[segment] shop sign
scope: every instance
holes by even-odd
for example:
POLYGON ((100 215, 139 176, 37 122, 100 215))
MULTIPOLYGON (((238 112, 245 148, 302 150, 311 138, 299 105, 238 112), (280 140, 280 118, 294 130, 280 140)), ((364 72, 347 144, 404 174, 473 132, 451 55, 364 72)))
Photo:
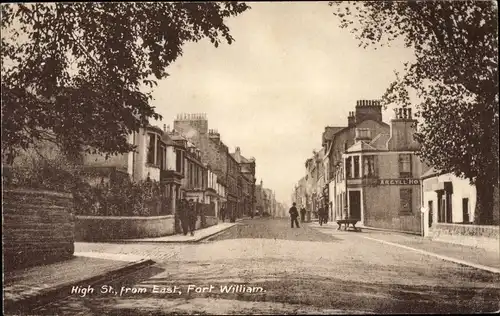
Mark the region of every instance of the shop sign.
POLYGON ((420 179, 415 179, 403 178, 401 179, 379 179, 378 182, 379 185, 420 185, 420 179))

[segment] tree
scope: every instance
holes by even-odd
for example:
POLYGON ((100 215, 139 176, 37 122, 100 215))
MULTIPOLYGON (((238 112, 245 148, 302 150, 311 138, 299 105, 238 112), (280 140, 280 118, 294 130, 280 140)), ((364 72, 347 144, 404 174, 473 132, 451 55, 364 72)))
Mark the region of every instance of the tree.
POLYGON ((82 150, 110 155, 127 152, 135 149, 127 141, 129 134, 148 124, 150 118, 161 118, 149 103, 152 89, 157 81, 167 76, 166 68, 182 54, 182 44, 207 38, 217 47, 223 40, 231 44, 233 39, 225 22, 227 18, 241 14, 249 8, 246 4, 234 2, 207 2, 199 3, 177 2, 158 2, 138 3, 118 2, 104 3, 56 3, 6 4, 1 6, 2 106, 2 157, 12 161, 19 149, 27 149, 38 141, 51 141, 59 144, 67 153, 75 153, 82 150))
POLYGON ((423 147, 419 153, 423 160, 443 171, 467 178, 476 186, 477 198, 475 222, 479 224, 491 224, 493 219, 493 188, 498 186, 498 128, 498 36, 497 19, 498 9, 495 3, 490 1, 370 1, 355 4, 334 2, 330 3, 343 28, 350 28, 360 42, 360 46, 386 45, 396 39, 402 39, 407 47, 413 47, 415 54, 415 62, 407 64, 405 73, 397 76, 384 95, 385 104, 397 103, 407 107, 410 103, 408 91, 414 90, 420 100, 416 107, 423 120, 416 137, 423 147))

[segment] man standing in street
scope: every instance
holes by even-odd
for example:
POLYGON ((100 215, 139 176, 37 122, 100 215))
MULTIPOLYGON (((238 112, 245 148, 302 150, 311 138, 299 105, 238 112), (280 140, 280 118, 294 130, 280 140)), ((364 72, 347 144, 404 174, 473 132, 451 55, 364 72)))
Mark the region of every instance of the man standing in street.
POLYGON ((226 211, 224 206, 222 206, 220 212, 220 214, 222 222, 225 222, 226 215, 226 211))
POLYGON ((184 235, 187 235, 189 226, 188 211, 188 203, 187 201, 184 197, 180 202, 180 204, 178 208, 178 217, 181 225, 182 231, 184 235))
POLYGON ((289 212, 291 219, 291 228, 294 228, 294 222, 296 226, 298 228, 300 228, 297 218, 298 218, 299 214, 296 207, 296 203, 294 202, 292 207, 290 208, 289 212))
POLYGON ((318 215, 319 221, 320 226, 322 226, 323 223, 325 223, 324 218, 324 207, 322 206, 321 205, 318 211, 318 215))
POLYGON ((194 232, 196 228, 197 216, 196 208, 192 199, 189 202, 187 209, 188 210, 187 214, 189 233, 190 231, 191 236, 194 236, 194 232))
POLYGON ((305 221, 306 211, 305 207, 302 207, 300 211, 301 221, 303 224, 305 221))

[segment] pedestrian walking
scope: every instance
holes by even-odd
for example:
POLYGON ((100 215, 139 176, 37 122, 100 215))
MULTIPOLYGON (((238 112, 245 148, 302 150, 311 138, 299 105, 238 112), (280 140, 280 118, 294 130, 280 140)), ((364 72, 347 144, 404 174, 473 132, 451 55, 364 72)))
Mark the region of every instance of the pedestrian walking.
POLYGON ((187 216, 188 228, 191 235, 192 236, 194 236, 194 232, 196 228, 197 216, 198 215, 196 209, 196 207, 192 199, 189 202, 187 209, 187 216))
POLYGON ((300 211, 301 221, 303 223, 305 222, 306 210, 303 206, 300 211))
POLYGON ((298 221, 298 218, 299 214, 296 207, 296 203, 293 203, 293 204, 289 211, 290 216, 291 220, 291 228, 294 228, 294 222, 296 226, 298 228, 300 228, 298 221))

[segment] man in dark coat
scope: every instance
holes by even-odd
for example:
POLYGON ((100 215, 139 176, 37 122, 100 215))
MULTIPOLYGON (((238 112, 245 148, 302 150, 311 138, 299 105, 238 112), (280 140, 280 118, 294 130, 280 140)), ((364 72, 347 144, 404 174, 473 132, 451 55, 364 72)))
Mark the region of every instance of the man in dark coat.
POLYGON ((291 228, 294 228, 294 222, 296 226, 298 228, 300 228, 297 218, 298 218, 299 214, 296 207, 296 203, 293 203, 293 205, 290 209, 289 212, 291 219, 291 228))
POLYGON ((301 221, 303 223, 305 222, 306 210, 303 206, 300 211, 301 221))
POLYGON ((224 207, 225 206, 222 206, 220 212, 220 214, 222 222, 225 222, 226 215, 226 211, 224 207))
POLYGON ((191 199, 188 204, 187 211, 187 219, 189 231, 192 237, 193 235, 194 237, 194 232, 196 228, 197 216, 196 207, 192 199, 191 199))
POLYGON ((326 206, 322 206, 320 209, 320 225, 325 224, 328 222, 328 208, 326 206))
POLYGON ((185 198, 180 201, 180 205, 178 209, 178 218, 179 218, 182 229, 184 235, 187 235, 189 229, 188 210, 188 206, 189 206, 187 201, 185 198))

